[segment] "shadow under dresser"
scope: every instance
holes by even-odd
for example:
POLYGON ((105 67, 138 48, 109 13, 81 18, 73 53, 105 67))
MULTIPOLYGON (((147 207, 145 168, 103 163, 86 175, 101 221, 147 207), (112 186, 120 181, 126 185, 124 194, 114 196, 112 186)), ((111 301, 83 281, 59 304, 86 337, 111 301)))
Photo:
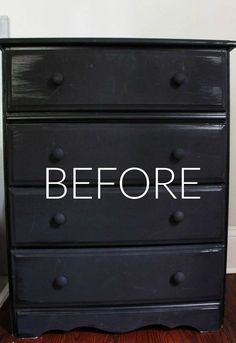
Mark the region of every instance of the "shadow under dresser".
POLYGON ((203 331, 218 330, 223 323, 225 273, 227 240, 229 146, 229 54, 236 42, 225 41, 139 39, 0 39, 3 59, 3 113, 5 185, 11 307, 13 334, 22 337, 38 336, 49 330, 69 330, 80 327, 90 327, 112 332, 125 332, 149 325, 163 325, 168 327, 187 326, 203 331))

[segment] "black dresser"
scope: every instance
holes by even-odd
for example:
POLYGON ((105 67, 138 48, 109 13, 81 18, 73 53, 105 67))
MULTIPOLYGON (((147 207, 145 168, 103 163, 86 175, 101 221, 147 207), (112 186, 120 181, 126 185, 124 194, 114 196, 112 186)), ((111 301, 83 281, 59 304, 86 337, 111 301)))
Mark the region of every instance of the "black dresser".
POLYGON ((13 333, 21 337, 38 336, 49 330, 69 330, 80 327, 90 327, 113 332, 124 332, 150 325, 163 325, 171 328, 184 325, 203 331, 219 329, 223 322, 227 232, 229 148, 229 53, 236 43, 228 41, 129 39, 1 39, 0 43, 3 55, 3 115, 6 209, 8 239, 10 290, 13 333))

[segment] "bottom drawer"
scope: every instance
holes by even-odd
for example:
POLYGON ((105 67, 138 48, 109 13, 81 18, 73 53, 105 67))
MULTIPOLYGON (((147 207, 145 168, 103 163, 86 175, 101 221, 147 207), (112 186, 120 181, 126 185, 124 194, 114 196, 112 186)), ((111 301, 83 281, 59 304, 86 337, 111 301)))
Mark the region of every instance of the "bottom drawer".
POLYGON ((200 301, 214 299, 219 299, 222 295, 224 276, 224 247, 220 245, 184 246, 176 246, 128 248, 98 248, 42 250, 16 250, 12 252, 13 283, 16 306, 41 306, 60 305, 67 306, 133 304, 149 304, 184 301, 200 301))

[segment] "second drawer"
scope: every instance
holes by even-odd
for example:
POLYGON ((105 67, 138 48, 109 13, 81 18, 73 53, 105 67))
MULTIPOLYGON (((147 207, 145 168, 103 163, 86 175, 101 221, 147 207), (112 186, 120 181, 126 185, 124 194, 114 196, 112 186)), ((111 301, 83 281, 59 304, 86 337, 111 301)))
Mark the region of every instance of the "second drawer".
MULTIPOLYGON (((7 148, 9 181, 11 185, 45 185, 46 173, 46 168, 60 168, 66 171, 66 183, 72 183, 73 168, 92 168, 92 171, 80 171, 77 175, 77 180, 96 183, 98 179, 98 168, 117 168, 117 171, 104 171, 101 179, 116 181, 117 182, 123 171, 130 168, 136 167, 144 169, 153 183, 156 168, 168 168, 174 171, 176 181, 180 182, 181 174, 181 168, 201 168, 201 170, 187 171, 185 177, 191 181, 212 183, 225 181, 227 169, 227 127, 223 124, 190 124, 174 123, 170 124, 154 123, 91 123, 51 124, 10 124, 7 128, 7 148)), ((139 184, 145 182, 144 174, 137 171, 130 171, 124 178, 124 183, 132 183, 139 184)), ((50 180, 60 181, 62 177, 61 172, 50 172, 50 180)), ((160 178, 170 180, 170 172, 160 172, 160 178)))
MULTIPOLYGON (((45 189, 39 188, 9 188, 10 212, 10 219, 13 245, 47 245, 116 244, 156 244, 190 242, 222 241, 225 223, 226 198, 225 193, 225 186, 185 186, 185 196, 198 196, 202 199, 181 200, 181 188, 177 186, 170 187, 178 200, 173 199, 166 189, 160 187, 159 199, 155 199, 155 190, 152 186, 146 196, 138 200, 132 200, 125 198, 118 187, 103 187, 102 199, 97 200, 97 187, 79 188, 79 194, 92 196, 92 200, 73 200, 72 191, 70 187, 67 194, 63 199, 55 200, 48 200, 45 196, 45 189)), ((134 197, 143 192, 143 187, 127 187, 125 191, 134 197)), ((61 189, 56 189, 53 194, 60 194, 61 189)))

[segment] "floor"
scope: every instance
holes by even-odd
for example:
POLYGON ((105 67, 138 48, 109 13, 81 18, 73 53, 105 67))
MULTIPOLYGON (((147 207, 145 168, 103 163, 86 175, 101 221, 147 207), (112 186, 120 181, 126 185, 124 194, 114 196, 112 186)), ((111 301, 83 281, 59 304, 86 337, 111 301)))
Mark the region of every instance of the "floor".
POLYGON ((9 331, 9 318, 7 303, 0 311, 0 343, 17 343, 21 342, 26 343, 75 343, 73 342, 82 343, 141 343, 236 343, 236 274, 227 275, 226 288, 226 302, 224 328, 217 332, 207 333, 198 333, 197 331, 186 329, 173 329, 171 330, 160 328, 141 329, 134 332, 123 334, 109 334, 96 331, 82 330, 76 330, 65 334, 53 333, 47 333, 41 337, 36 339, 18 339, 8 333, 9 331))

